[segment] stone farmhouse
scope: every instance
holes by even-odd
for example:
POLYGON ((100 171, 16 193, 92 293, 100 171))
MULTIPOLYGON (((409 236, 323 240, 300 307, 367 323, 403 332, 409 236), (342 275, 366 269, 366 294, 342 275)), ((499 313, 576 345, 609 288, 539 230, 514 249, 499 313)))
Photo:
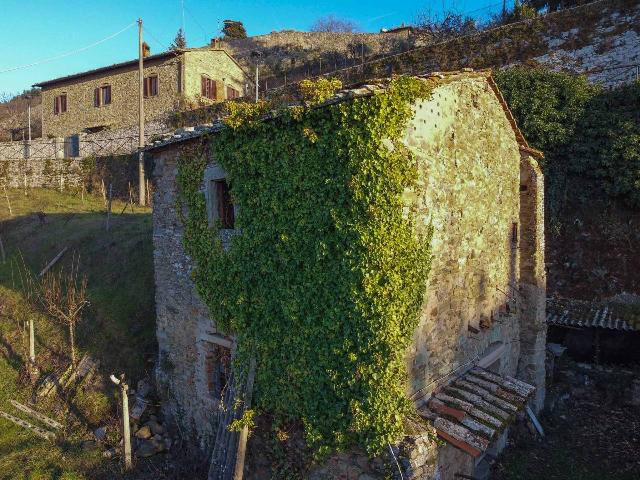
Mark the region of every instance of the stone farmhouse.
MULTIPOLYGON (((536 160, 543 154, 529 147, 489 72, 469 70, 422 76, 437 81, 432 98, 413 104, 413 116, 401 141, 416 157, 425 187, 418 200, 418 217, 433 227, 431 269, 419 321, 405 359, 409 376, 407 394, 433 429, 410 434, 397 452, 406 478, 425 479, 484 478, 489 459, 504 447, 512 421, 542 408, 545 394, 545 287, 543 220, 543 176, 536 160), (444 446, 433 441, 433 432, 444 441, 444 446)), ((216 323, 196 291, 190 276, 194 265, 182 246, 184 229, 178 205, 177 159, 186 148, 216 141, 216 132, 225 127, 215 124, 172 136, 148 148, 154 157, 156 189, 153 211, 157 323, 159 354, 157 377, 167 414, 208 453, 215 447, 220 393, 229 374, 229 360, 233 339, 216 329, 216 323)), ((234 217, 243 206, 232 204, 226 192, 225 171, 213 160, 205 172, 204 190, 210 218, 225 237, 233 233, 234 217)), ((384 478, 380 472, 344 453, 310 474, 308 478, 384 478)), ((355 98, 371 97, 378 87, 366 85, 338 93, 330 102, 348 102, 355 98)))
MULTIPOLYGON (((115 129, 137 125, 139 88, 138 59, 34 84, 42 89, 42 137, 63 137, 81 133, 92 133, 107 129, 115 129)), ((238 97, 245 94, 249 79, 239 65, 225 50, 207 47, 164 52, 144 57, 144 86, 145 122, 161 121, 171 112, 182 109, 238 97)))

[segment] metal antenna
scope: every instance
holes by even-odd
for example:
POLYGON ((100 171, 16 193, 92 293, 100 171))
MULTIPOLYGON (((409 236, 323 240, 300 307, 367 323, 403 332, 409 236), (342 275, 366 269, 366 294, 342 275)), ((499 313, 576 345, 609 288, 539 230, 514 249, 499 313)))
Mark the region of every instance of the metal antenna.
POLYGON ((185 17, 184 0, 181 0, 181 5, 182 23, 182 28, 183 36, 184 34, 186 39, 185 24, 185 17))

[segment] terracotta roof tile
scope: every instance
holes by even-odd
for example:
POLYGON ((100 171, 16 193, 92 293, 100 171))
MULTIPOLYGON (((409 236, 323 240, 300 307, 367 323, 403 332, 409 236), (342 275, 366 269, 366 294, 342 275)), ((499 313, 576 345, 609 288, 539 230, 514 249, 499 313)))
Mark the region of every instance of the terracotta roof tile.
POLYGON ((498 432, 503 431, 513 420, 516 412, 524 407, 528 399, 535 392, 535 387, 512 377, 502 376, 478 367, 474 367, 434 393, 427 403, 426 407, 419 410, 421 417, 431 420, 439 436, 448 442, 475 457, 482 455, 498 432))

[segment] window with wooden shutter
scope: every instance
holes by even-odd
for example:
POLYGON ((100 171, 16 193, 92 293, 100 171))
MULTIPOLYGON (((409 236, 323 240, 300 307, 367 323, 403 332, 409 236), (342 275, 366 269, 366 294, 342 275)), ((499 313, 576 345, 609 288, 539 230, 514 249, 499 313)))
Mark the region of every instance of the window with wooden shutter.
POLYGON ((226 180, 223 179, 214 181, 218 218, 221 223, 221 228, 226 229, 235 229, 235 219, 234 208, 231 197, 229 185, 226 180))
POLYGON ((57 95, 54 99, 54 114, 56 115, 67 112, 67 97, 66 93, 58 96, 57 95))
POLYGON ((95 88, 94 91, 94 107, 98 107, 101 105, 100 96, 100 88, 95 88))
POLYGON ((151 75, 144 78, 143 86, 144 88, 144 97, 146 98, 158 95, 158 75, 151 75))
POLYGON ((216 86, 215 81, 205 75, 201 75, 201 96, 212 100, 216 100, 216 86))
POLYGON ((239 97, 240 96, 240 92, 234 88, 230 86, 227 86, 226 88, 227 92, 226 91, 227 95, 226 94, 227 99, 234 99, 239 97))
POLYGON ((111 88, 110 84, 105 86, 101 87, 101 104, 104 105, 109 105, 111 102, 111 88))

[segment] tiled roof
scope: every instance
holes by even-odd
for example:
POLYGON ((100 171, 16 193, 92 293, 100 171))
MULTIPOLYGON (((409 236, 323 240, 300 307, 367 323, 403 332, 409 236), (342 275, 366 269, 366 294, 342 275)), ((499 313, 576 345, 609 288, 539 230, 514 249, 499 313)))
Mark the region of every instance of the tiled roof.
POLYGON ((561 326, 579 328, 597 328, 609 330, 628 331, 636 331, 640 318, 633 319, 630 315, 626 315, 621 305, 603 303, 599 302, 597 303, 586 301, 571 299, 554 299, 547 299, 547 311, 546 320, 549 325, 561 326))
MULTIPOLYGON (((441 79, 451 78, 457 76, 476 76, 486 78, 504 111, 515 134, 520 149, 538 157, 543 157, 543 153, 529 146, 526 140, 517 125, 512 113, 494 81, 489 70, 475 70, 466 68, 459 71, 443 72, 433 72, 415 76, 419 78, 426 79, 432 78, 441 79)), ((319 108, 355 98, 371 96, 384 92, 389 79, 380 79, 357 85, 340 91, 323 103, 315 108, 319 108)), ((203 135, 218 131, 224 126, 219 121, 212 124, 186 129, 181 129, 174 134, 168 135, 147 146, 145 150, 151 151, 159 149, 175 144, 194 139, 203 135)))
POLYGON ((437 433, 442 439, 475 457, 479 457, 488 449, 490 444, 513 420, 518 411, 524 409, 528 399, 535 392, 535 387, 512 377, 498 375, 479 367, 475 367, 470 370, 433 394, 424 407, 419 410, 419 414, 424 418, 432 421, 437 433))

